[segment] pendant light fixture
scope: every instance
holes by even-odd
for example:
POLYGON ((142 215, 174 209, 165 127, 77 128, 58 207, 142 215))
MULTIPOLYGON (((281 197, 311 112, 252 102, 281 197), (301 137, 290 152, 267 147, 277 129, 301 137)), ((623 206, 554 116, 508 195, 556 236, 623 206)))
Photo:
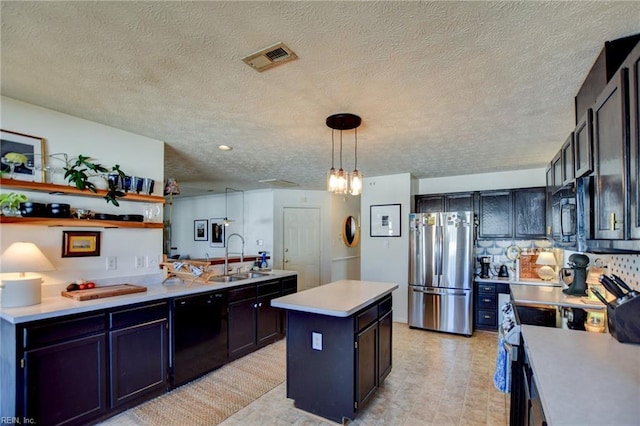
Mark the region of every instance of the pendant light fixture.
POLYGON ((361 118, 355 114, 345 113, 339 113, 327 117, 326 121, 326 125, 332 129, 332 167, 329 172, 328 179, 328 190, 337 194, 346 194, 350 192, 353 195, 360 195, 362 188, 362 175, 357 169, 357 129, 356 132, 356 167, 351 176, 342 168, 342 149, 343 147, 342 134, 344 130, 356 129, 361 123, 361 118), (340 130, 340 168, 336 173, 333 165, 334 143, 334 130, 340 130), (352 189, 349 191, 349 186, 352 189))

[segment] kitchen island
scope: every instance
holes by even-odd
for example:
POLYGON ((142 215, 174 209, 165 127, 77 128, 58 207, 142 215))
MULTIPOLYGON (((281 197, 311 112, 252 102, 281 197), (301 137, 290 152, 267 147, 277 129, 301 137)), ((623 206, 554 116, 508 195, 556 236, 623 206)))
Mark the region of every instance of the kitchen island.
POLYGON ((640 418, 640 345, 620 343, 610 335, 551 328, 523 325, 522 334, 526 352, 532 372, 532 380, 535 384, 544 416, 548 425, 637 425, 640 418))
POLYGON ((374 394, 391 370, 392 308, 392 291, 398 288, 397 284, 363 281, 343 280, 271 300, 272 306, 287 310, 286 338, 287 342, 287 397, 293 399, 296 407, 301 409, 341 423, 346 419, 353 419, 374 394))

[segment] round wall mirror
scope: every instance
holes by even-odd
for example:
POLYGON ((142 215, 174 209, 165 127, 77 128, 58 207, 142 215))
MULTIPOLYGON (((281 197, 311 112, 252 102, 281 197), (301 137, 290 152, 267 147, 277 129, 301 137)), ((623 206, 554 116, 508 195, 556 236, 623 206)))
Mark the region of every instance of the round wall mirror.
POLYGON ((359 239, 359 229, 356 218, 352 216, 347 216, 344 221, 342 234, 345 245, 349 247, 354 247, 358 245, 359 239))

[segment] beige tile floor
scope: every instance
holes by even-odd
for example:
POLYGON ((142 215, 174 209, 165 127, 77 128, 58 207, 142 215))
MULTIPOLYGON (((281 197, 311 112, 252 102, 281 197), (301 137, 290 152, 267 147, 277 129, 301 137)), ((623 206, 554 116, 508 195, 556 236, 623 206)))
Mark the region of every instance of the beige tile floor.
MULTIPOLYGON (((508 425, 509 396, 496 390, 493 383, 498 334, 486 332, 475 332, 471 339, 461 336, 411 329, 404 323, 393 323, 393 369, 372 400, 350 425, 400 425, 411 426, 434 425, 508 425)), ((286 398, 286 384, 283 383, 223 422, 223 426, 270 425, 335 425, 335 423, 295 408, 292 400, 286 398)))

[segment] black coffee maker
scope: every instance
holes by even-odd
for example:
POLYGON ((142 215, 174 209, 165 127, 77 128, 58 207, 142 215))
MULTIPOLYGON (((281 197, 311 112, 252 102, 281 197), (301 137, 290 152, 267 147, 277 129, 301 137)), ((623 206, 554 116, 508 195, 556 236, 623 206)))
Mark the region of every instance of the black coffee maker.
POLYGON ((480 257, 480 265, 481 269, 480 274, 480 278, 490 278, 490 269, 491 257, 487 256, 482 256, 484 257, 480 257))

